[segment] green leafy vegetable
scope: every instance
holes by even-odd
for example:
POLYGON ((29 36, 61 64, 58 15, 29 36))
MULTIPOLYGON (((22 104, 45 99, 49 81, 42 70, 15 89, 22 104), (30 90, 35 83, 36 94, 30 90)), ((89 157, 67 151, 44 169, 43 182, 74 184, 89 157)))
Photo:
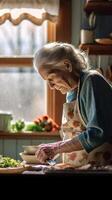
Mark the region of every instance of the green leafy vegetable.
POLYGON ((20 120, 16 121, 16 122, 11 124, 11 131, 16 132, 18 132, 23 131, 23 130, 25 126, 25 124, 24 120, 20 120))
POLYGON ((26 123, 24 130, 25 131, 44 131, 44 128, 43 127, 39 125, 34 122, 32 122, 27 124, 26 123))
POLYGON ((53 126, 51 121, 48 121, 44 119, 39 122, 36 121, 32 122, 26 122, 22 119, 23 120, 19 119, 21 120, 13 121, 11 122, 10 131, 15 133, 20 132, 27 132, 25 131, 35 132, 50 131, 52 130, 53 126))
POLYGON ((13 158, 7 157, 2 157, 1 155, 0 160, 0 168, 12 167, 16 167, 21 165, 21 161, 12 159, 13 158))

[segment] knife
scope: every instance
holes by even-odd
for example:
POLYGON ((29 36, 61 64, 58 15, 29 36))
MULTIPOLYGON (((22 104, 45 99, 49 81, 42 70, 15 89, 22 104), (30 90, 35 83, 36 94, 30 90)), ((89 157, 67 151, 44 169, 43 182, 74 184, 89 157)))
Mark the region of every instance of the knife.
POLYGON ((59 154, 55 155, 53 159, 49 159, 45 162, 51 166, 54 166, 56 164, 56 160, 59 156, 59 154))

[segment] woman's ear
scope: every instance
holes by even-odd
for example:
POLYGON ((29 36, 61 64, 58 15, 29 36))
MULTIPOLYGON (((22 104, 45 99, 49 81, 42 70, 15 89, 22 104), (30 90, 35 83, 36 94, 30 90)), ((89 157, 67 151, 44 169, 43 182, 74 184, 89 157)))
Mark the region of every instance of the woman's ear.
POLYGON ((72 72, 72 65, 70 61, 66 59, 64 60, 64 64, 66 68, 66 70, 68 70, 70 72, 72 72))

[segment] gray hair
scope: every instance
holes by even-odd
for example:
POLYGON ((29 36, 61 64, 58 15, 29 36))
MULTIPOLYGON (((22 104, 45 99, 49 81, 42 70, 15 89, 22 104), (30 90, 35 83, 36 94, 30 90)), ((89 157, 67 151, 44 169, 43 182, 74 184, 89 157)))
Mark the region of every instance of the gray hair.
POLYGON ((51 42, 53 43, 48 43, 45 45, 40 49, 35 52, 34 57, 34 62, 33 60, 34 67, 36 70, 37 71, 40 66, 45 65, 45 66, 48 65, 54 66, 58 63, 64 59, 69 59, 73 67, 73 70, 80 71, 84 69, 89 69, 89 66, 88 57, 85 52, 81 51, 80 49, 76 49, 73 45, 67 43, 57 42, 51 42))

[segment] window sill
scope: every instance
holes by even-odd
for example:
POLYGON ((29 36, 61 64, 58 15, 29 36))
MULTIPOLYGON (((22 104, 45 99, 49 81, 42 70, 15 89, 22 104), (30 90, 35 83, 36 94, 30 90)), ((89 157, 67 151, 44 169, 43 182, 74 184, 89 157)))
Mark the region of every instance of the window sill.
POLYGON ((30 133, 26 132, 21 132, 13 133, 0 131, 0 139, 50 139, 48 138, 53 139, 61 139, 59 132, 28 132, 30 133))

